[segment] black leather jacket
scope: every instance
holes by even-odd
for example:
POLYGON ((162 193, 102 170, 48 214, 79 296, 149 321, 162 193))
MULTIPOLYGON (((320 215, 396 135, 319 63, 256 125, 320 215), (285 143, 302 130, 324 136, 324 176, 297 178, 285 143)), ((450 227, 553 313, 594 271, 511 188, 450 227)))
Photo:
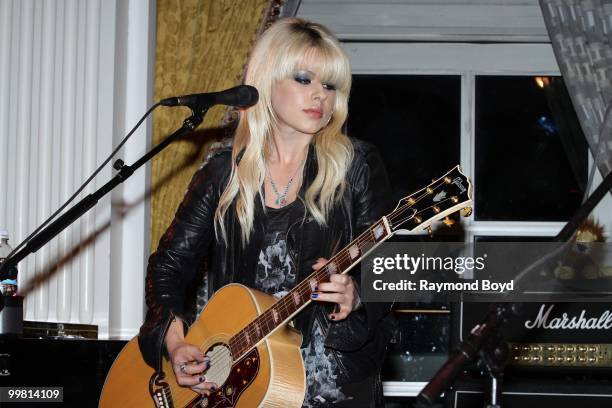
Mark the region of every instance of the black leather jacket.
MULTIPOLYGON (((256 200, 254 229, 246 249, 241 246, 240 229, 233 206, 227 211, 226 224, 229 245, 215 239, 213 220, 218 200, 228 180, 231 168, 231 148, 225 147, 216 152, 194 176, 172 223, 160 241, 158 250, 150 257, 146 280, 146 301, 149 308, 145 322, 140 331, 139 344, 145 361, 154 368, 159 369, 164 336, 171 316, 175 315, 185 320, 184 299, 187 287, 192 284, 201 257, 212 249, 208 275, 209 298, 214 291, 231 282, 237 282, 253 287, 256 264, 264 235, 261 200, 256 200)), ((305 219, 291 226, 288 233, 288 243, 297 253, 297 281, 301 281, 312 272, 312 266, 319 257, 329 258, 390 210, 388 181, 381 158, 373 147, 361 141, 353 140, 355 155, 347 175, 348 186, 341 201, 331 210, 327 226, 322 227, 308 214, 305 219)), ((378 373, 394 323, 389 312, 389 304, 377 303, 366 303, 343 321, 331 322, 325 317, 328 312, 322 304, 311 304, 295 318, 295 326, 302 332, 304 345, 308 343, 314 319, 318 319, 324 333, 326 346, 333 350, 341 370, 339 381, 357 381, 378 373)), ((311 145, 306 162, 301 196, 317 174, 316 153, 311 145)), ((351 273, 359 285, 360 273, 358 265, 351 273)))

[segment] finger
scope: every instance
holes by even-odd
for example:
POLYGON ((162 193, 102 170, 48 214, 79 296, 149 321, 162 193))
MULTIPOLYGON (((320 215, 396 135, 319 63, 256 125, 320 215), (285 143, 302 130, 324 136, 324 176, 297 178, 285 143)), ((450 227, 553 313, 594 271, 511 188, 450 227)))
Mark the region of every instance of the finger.
POLYGON ((352 285, 353 285, 353 279, 349 276, 341 274, 331 274, 329 280, 331 282, 339 283, 347 286, 352 285))
POLYGON ((347 292, 347 286, 343 284, 336 282, 323 282, 318 285, 317 291, 320 292, 334 293, 333 292, 339 293, 343 293, 347 292))
POLYGON ((318 258, 312 266, 313 269, 319 269, 324 266, 327 262, 328 260, 324 258, 318 258))
POLYGON ((190 344, 186 344, 183 350, 184 354, 187 358, 187 361, 204 361, 205 358, 207 358, 203 352, 199 348, 195 346, 190 344))
POLYGON ((218 386, 216 383, 212 382, 203 382, 191 387, 192 390, 201 394, 208 396, 212 392, 214 392, 218 390, 218 386))
POLYGON ((204 354, 198 347, 185 343, 184 344, 176 348, 173 353, 171 357, 174 364, 180 364, 195 361, 199 362, 204 361, 206 356, 204 354))
POLYGON ((203 361, 192 361, 184 363, 179 364, 179 371, 183 374, 190 375, 194 375, 202 373, 207 370, 210 366, 210 359, 205 356, 203 361))
POLYGON ((342 304, 347 303, 346 295, 342 293, 334 292, 326 293, 321 292, 317 293, 313 293, 311 296, 312 299, 319 302, 327 302, 340 304, 342 307, 342 304))
POLYGON ((181 374, 176 376, 179 385, 183 386, 187 386, 191 387, 202 384, 206 381, 206 377, 202 374, 198 375, 189 375, 181 374))
POLYGON ((340 321, 346 319, 351 312, 351 310, 346 310, 342 309, 338 312, 327 315, 330 320, 336 321, 340 321))

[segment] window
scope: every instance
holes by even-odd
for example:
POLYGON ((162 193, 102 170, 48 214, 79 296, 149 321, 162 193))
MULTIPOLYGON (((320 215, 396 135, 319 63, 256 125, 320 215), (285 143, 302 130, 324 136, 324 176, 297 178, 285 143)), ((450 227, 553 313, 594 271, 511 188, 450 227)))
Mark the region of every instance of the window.
MULTIPOLYGON (((349 134, 375 144, 385 160, 396 199, 425 185, 458 163, 475 184, 475 207, 471 217, 462 219, 460 228, 450 231, 440 230, 433 239, 476 241, 548 240, 555 235, 578 207, 584 192, 588 166, 587 151, 577 122, 569 120, 571 107, 550 46, 546 44, 353 43, 346 44, 353 64, 354 82, 350 103, 348 126, 349 134)), ((386 396, 415 396, 447 357, 450 320, 448 305, 401 304, 396 306, 401 331, 390 350, 383 373, 386 396)), ((429 238, 399 235, 393 240, 406 241, 429 238)))

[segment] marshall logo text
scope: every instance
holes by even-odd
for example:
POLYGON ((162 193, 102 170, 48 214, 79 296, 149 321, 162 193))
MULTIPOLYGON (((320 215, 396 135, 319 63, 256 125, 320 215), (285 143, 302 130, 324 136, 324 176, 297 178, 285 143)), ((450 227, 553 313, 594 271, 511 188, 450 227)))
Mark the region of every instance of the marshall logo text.
POLYGON ((524 326, 528 329, 568 330, 584 329, 595 330, 608 330, 612 328, 612 312, 606 309, 599 317, 587 317, 584 308, 578 316, 570 316, 566 313, 551 318, 551 313, 555 305, 548 305, 542 304, 535 320, 526 320, 524 326))

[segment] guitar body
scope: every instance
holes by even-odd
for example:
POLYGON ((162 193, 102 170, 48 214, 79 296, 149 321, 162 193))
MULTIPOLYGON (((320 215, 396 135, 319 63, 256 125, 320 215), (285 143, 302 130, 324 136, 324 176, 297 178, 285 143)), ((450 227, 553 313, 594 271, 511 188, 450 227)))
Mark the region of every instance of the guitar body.
POLYGON ((302 406, 305 390, 305 371, 300 351, 301 334, 287 325, 281 326, 258 345, 243 356, 232 356, 227 345, 229 340, 264 311, 276 303, 274 297, 238 284, 230 284, 217 291, 207 304, 197 321, 191 327, 186 337, 188 343, 200 346, 201 350, 211 358, 211 367, 205 374, 208 381, 216 382, 220 388, 207 398, 178 385, 170 362, 164 358, 163 365, 164 379, 154 378, 155 372, 142 359, 136 338, 132 339, 123 349, 112 366, 103 388, 99 407, 190 407, 223 408, 278 407, 289 408, 302 406), (164 404, 153 402, 154 398, 164 404))

